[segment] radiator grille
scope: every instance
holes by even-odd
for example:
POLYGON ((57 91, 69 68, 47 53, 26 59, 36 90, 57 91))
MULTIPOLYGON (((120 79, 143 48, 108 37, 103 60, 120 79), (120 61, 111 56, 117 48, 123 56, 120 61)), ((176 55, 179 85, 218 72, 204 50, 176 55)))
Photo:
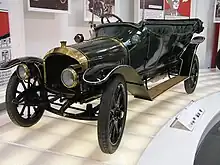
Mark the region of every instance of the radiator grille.
POLYGON ((57 54, 56 54, 49 56, 45 61, 45 70, 46 86, 51 89, 53 90, 60 91, 67 91, 66 87, 62 84, 61 79, 60 77, 63 70, 67 68, 71 65, 77 64, 77 61, 73 58, 69 56, 57 54))

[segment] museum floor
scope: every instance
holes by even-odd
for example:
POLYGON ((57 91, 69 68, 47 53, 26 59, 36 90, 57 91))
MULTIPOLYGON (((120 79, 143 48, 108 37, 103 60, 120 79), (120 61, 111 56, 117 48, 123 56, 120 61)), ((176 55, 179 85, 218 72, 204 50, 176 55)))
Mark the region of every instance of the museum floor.
POLYGON ((157 98, 152 102, 136 99, 129 95, 129 109, 125 132, 123 138, 120 148, 114 155, 106 155, 102 154, 97 143, 96 126, 96 122, 91 122, 70 120, 47 113, 43 117, 38 124, 30 128, 20 128, 11 123, 4 111, 0 116, 0 165, 104 165, 135 165, 150 142, 156 135, 166 122, 174 116, 192 100, 196 100, 207 95, 220 91, 220 71, 212 70, 201 70, 200 74, 199 83, 194 94, 188 96, 185 92, 182 83, 174 87, 157 98))

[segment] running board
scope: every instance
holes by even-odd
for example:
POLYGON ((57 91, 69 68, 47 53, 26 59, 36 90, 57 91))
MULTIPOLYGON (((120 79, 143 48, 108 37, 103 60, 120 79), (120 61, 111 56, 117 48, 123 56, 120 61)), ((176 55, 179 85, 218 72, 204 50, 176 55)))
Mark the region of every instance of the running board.
POLYGON ((137 98, 142 99, 153 101, 156 97, 163 93, 177 84, 181 82, 187 78, 188 77, 182 76, 177 76, 175 77, 170 79, 148 90, 144 85, 131 84, 127 84, 128 86, 129 92, 137 98))

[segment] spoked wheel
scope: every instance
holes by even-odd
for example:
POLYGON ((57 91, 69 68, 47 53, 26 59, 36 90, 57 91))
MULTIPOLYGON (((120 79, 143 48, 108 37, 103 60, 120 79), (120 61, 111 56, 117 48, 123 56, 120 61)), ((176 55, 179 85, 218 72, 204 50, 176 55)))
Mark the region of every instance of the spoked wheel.
POLYGON ((39 105, 44 97, 45 93, 43 93, 40 89, 40 84, 38 79, 37 78, 29 79, 26 81, 20 80, 17 75, 15 71, 9 81, 6 92, 6 106, 7 112, 9 116, 13 123, 22 127, 28 127, 32 126, 38 122, 41 118, 44 112, 44 108, 43 108, 39 105))
POLYGON ((198 82, 199 70, 199 61, 197 56, 196 54, 193 60, 192 68, 191 69, 191 73, 189 79, 185 80, 184 83, 185 91, 189 94, 193 93, 194 92, 198 82))
POLYGON ((108 85, 102 96, 101 100, 99 113, 98 120, 98 137, 99 145, 103 153, 111 154, 114 153, 117 149, 121 141, 122 136, 124 131, 125 124, 127 113, 127 89, 126 84, 123 78, 119 76, 117 76, 106 85, 108 85))

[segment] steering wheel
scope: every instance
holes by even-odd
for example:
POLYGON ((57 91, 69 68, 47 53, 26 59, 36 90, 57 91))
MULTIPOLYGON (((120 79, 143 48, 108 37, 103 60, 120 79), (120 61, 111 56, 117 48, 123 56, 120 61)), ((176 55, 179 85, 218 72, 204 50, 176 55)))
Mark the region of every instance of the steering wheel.
POLYGON ((111 23, 109 19, 111 17, 113 17, 117 19, 116 23, 117 22, 118 23, 119 22, 123 22, 121 18, 120 18, 114 14, 106 13, 107 14, 103 14, 100 18, 101 18, 101 23, 104 24, 104 18, 106 18, 107 22, 110 23, 111 23))

